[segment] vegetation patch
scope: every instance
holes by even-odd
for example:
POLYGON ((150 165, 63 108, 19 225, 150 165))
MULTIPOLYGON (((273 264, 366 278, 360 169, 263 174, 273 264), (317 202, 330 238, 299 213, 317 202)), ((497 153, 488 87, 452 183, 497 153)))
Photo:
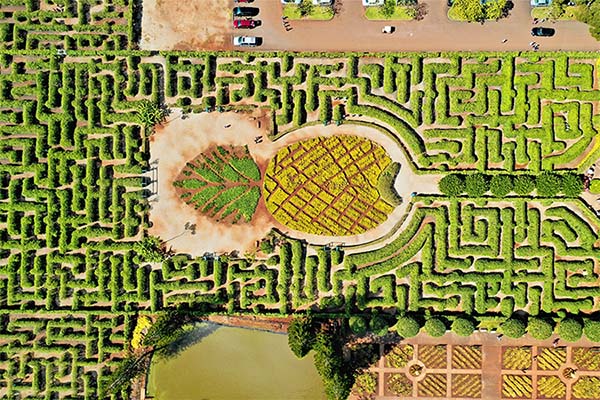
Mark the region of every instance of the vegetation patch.
POLYGON ((232 223, 245 222, 250 222, 255 211, 260 197, 261 172, 249 153, 247 147, 228 147, 218 146, 207 151, 186 164, 184 168, 173 183, 180 198, 200 212, 218 221, 226 220, 232 223))
POLYGON ((377 189, 380 176, 391 161, 383 148, 370 140, 354 136, 340 135, 341 136, 320 137, 295 143, 280 150, 268 165, 264 181, 264 195, 267 207, 276 220, 290 228, 314 234, 343 236, 359 234, 375 227, 387 219, 387 215, 393 210, 393 206, 384 200, 377 189))

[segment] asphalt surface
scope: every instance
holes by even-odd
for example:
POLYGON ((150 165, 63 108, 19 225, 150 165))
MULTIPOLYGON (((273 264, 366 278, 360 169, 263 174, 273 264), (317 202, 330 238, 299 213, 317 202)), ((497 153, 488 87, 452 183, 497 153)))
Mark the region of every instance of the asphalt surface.
POLYGON ((540 51, 571 50, 600 50, 600 43, 590 36, 587 25, 576 21, 558 21, 554 23, 548 21, 534 25, 529 0, 513 0, 514 6, 508 17, 497 21, 488 21, 483 24, 451 21, 447 17, 448 8, 445 0, 419 0, 427 6, 427 13, 422 21, 369 21, 364 16, 364 8, 360 0, 336 0, 338 12, 331 21, 289 21, 288 31, 283 23, 280 0, 256 0, 248 6, 259 7, 260 13, 254 18, 261 20, 261 27, 242 31, 229 28, 231 35, 249 35, 258 36, 264 39, 260 50, 329 51, 485 51, 531 50, 530 41, 538 42, 540 51), (531 27, 540 26, 553 28, 557 31, 553 37, 531 37, 531 27), (396 31, 391 34, 382 34, 382 28, 386 25, 393 25, 396 31))

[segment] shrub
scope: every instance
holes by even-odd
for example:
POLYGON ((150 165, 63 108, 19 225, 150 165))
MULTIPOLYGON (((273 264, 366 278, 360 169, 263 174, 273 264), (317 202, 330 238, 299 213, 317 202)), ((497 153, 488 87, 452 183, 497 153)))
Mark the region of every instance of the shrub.
POLYGON ((582 193, 583 189, 583 178, 579 175, 570 173, 563 176, 562 181, 562 190, 564 194, 568 197, 578 197, 582 193))
POLYGON ((419 333, 420 327, 419 323, 413 318, 409 316, 403 316, 398 318, 398 320, 395 326, 397 333, 404 338, 410 338, 415 336, 419 333))
POLYGON ((589 189, 592 194, 600 194, 600 179, 593 179, 590 184, 590 185, 589 189))
POLYGON ((479 197, 489 190, 489 185, 486 176, 480 173, 475 174, 467 175, 465 181, 465 189, 468 195, 472 197, 479 197))
POLYGON ((549 338, 553 333, 554 329, 552 324, 548 321, 544 319, 540 318, 533 317, 529 319, 528 324, 527 330, 530 335, 534 338, 540 340, 544 340, 549 338))
POLYGON ((510 338, 520 338, 525 334, 526 330, 526 326, 524 322, 518 319, 510 318, 505 321, 501 326, 501 330, 503 334, 510 338))
POLYGON ((366 333, 367 329, 367 323, 365 319, 361 316, 353 316, 349 318, 348 322, 349 326, 353 333, 360 335, 364 335, 366 333))
POLYGON ((561 320, 558 326, 558 334, 560 337, 562 339, 569 342, 574 342, 578 341, 581 337, 583 333, 583 329, 582 325, 578 320, 571 318, 566 318, 561 320))
POLYGON ((536 186, 538 195, 544 197, 554 197, 559 193, 561 189, 561 185, 562 181, 560 176, 558 175, 547 172, 545 172, 537 176, 536 181, 536 186))
POLYGON ((520 195, 526 195, 531 193, 535 187, 535 183, 532 177, 528 175, 517 175, 513 180, 514 192, 520 195))
POLYGON ((453 174, 444 176, 439 183, 439 190, 444 194, 450 196, 457 196, 464 192, 465 188, 465 181, 463 175, 453 174))
POLYGON ((260 242, 260 250, 265 254, 272 254, 274 251, 274 247, 271 241, 266 239, 260 242))
POLYGON ((475 330, 475 326, 473 322, 469 319, 463 318, 456 318, 452 324, 451 328, 453 332, 460 336, 466 337, 471 335, 475 330))
POLYGON ((308 316, 299 316, 301 317, 296 317, 292 320, 288 329, 288 345, 292 352, 299 358, 303 357, 312 349, 315 342, 315 334, 312 317, 308 316))
POLYGON ((584 328, 583 328, 585 336, 591 341, 596 342, 600 342, 600 321, 588 319, 587 318, 584 322, 584 328))
POLYGON ((387 319, 383 316, 375 314, 371 318, 369 322, 369 330, 373 333, 379 336, 383 336, 388 333, 389 325, 387 319))
POLYGON ((160 262, 165 261, 166 255, 162 247, 162 242, 158 237, 148 236, 141 241, 134 244, 133 250, 139 255, 141 260, 145 262, 160 262))
POLYGON ((444 322, 438 318, 431 318, 426 321, 424 325, 424 329, 426 333, 433 337, 440 337, 444 335, 446 331, 446 327, 444 322))
POLYGON ((513 190, 513 182, 511 176, 507 175, 494 175, 490 181, 490 189, 492 193, 496 196, 501 197, 505 196, 513 190))

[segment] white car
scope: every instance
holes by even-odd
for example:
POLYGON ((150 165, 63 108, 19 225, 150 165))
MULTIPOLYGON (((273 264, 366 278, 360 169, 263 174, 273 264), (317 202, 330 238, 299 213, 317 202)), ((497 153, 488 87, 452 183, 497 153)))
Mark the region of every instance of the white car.
POLYGON ((368 6, 381 6, 384 4, 384 0, 362 0, 362 2, 363 6, 367 7, 368 6))
POLYGON ((246 46, 250 47, 257 46, 258 44, 258 38, 254 36, 234 36, 233 39, 233 45, 236 46, 246 46))

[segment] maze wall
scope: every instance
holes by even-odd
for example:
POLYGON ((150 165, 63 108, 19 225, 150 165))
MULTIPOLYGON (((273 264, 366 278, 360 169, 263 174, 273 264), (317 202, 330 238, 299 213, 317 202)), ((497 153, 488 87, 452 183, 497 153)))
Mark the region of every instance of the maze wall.
MULTIPOLYGON (((185 108, 187 112, 222 111, 244 104, 273 107, 274 138, 305 122, 351 119, 374 122, 405 148, 415 171, 423 174, 448 170, 521 171, 584 169, 596 161, 598 120, 598 66, 587 54, 540 58, 540 54, 493 56, 448 55, 315 59, 299 57, 263 58, 253 55, 169 54, 161 56, 143 52, 62 56, 49 52, 0 51, 0 397, 95 398, 106 381, 109 369, 119 360, 132 328, 131 318, 137 311, 152 312, 175 306, 202 311, 289 313, 316 305, 325 312, 368 310, 423 310, 464 312, 480 318, 498 318, 520 309, 531 313, 598 312, 599 219, 583 200, 560 200, 526 197, 449 199, 427 194, 416 196, 405 229, 379 251, 315 247, 290 239, 266 260, 236 259, 221 255, 192 259, 178 254, 161 265, 148 265, 132 254, 133 242, 142 238, 151 186, 140 175, 149 167, 143 129, 136 120, 135 109, 137 101, 147 99, 185 108)), ((38 33, 28 29, 25 42, 2 41, 11 50, 27 49, 38 33)), ((52 47, 63 45, 78 35, 52 36, 52 47)), ((0 3, 14 14, 24 6, 0 3)))

